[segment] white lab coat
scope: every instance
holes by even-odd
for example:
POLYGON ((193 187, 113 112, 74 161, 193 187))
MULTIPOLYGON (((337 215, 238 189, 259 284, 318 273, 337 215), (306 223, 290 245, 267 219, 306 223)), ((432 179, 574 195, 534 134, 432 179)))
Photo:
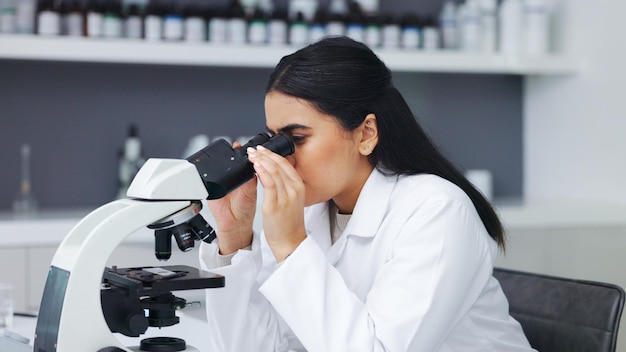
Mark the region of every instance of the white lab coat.
POLYGON ((215 268, 217 249, 216 244, 202 245, 200 255, 203 268, 226 276, 226 287, 207 290, 208 339, 216 352, 289 351, 329 352, 404 351, 429 352, 440 351, 513 352, 532 351, 519 325, 508 313, 508 303, 491 271, 497 252, 497 245, 488 235, 469 198, 458 187, 434 175, 388 177, 375 170, 364 185, 351 218, 341 238, 331 246, 328 204, 317 204, 305 209, 305 225, 308 236, 285 261, 277 265, 263 235, 255 235, 251 250, 240 250, 234 257, 231 265, 215 268))

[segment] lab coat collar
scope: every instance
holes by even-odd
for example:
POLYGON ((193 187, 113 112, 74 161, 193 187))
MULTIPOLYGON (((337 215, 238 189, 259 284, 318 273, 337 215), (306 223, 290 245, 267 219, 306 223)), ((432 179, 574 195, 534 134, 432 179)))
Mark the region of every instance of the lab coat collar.
POLYGON ((377 232, 387 211, 389 205, 392 192, 397 180, 397 176, 386 176, 376 169, 374 169, 368 178, 358 198, 351 218, 344 232, 344 236, 373 237, 377 232))
MULTIPOLYGON (((383 219, 388 207, 392 191, 396 183, 397 176, 386 176, 376 169, 374 169, 366 181, 361 191, 351 218, 344 232, 342 238, 350 236, 369 237, 373 237, 376 233, 383 219)), ((306 225, 307 233, 313 237, 323 250, 328 250, 331 246, 329 211, 329 202, 325 202, 310 206, 307 210, 306 219, 310 220, 306 225)), ((344 242, 341 238, 339 242, 344 242)))

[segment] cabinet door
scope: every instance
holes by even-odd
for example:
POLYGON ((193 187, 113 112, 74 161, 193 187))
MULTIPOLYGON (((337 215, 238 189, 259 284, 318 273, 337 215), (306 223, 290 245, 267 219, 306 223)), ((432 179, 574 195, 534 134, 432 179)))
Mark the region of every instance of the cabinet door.
POLYGON ((0 282, 5 283, 10 283, 13 287, 14 310, 17 312, 23 312, 27 310, 26 298, 27 294, 27 286, 26 279, 27 275, 26 270, 26 250, 23 248, 2 248, 0 251, 0 267, 4 269, 0 272, 0 282))

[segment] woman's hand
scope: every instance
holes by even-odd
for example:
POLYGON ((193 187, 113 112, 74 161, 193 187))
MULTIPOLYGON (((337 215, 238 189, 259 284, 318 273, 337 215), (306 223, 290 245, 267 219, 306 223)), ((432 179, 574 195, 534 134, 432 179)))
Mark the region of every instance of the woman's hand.
POLYGON ((287 159, 261 146, 247 149, 248 157, 253 164, 258 177, 264 188, 264 196, 262 209, 263 215, 263 227, 266 239, 277 261, 280 262, 293 252, 306 237, 303 212, 304 208, 305 190, 304 183, 294 168, 287 159))
MULTIPOLYGON (((244 184, 220 199, 212 200, 207 201, 208 206, 217 224, 217 234, 219 250, 220 254, 227 255, 251 245, 253 234, 253 223, 256 210, 257 192, 257 182, 256 178, 244 184)), ((242 147, 240 143, 233 143, 234 148, 242 147)))

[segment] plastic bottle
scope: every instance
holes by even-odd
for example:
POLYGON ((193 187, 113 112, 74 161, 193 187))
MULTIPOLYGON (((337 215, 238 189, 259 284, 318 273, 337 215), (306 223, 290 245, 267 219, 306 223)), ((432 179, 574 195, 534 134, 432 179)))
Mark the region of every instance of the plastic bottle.
POLYGON ((265 12, 260 8, 256 8, 249 22, 248 27, 248 39, 249 43, 256 45, 263 45, 267 43, 267 35, 268 27, 267 18, 265 12))
POLYGON ((183 23, 184 31, 183 35, 183 39, 185 42, 194 43, 202 42, 206 41, 206 37, 207 31, 206 25, 207 21, 206 20, 204 11, 198 6, 194 5, 189 5, 184 8, 183 15, 184 18, 183 23))
POLYGON ((287 15, 287 11, 282 10, 274 9, 268 24, 268 45, 285 45, 287 42, 288 30, 287 15))
POLYGON ((81 3, 77 0, 71 0, 66 3, 66 10, 62 12, 62 33, 68 36, 79 37, 83 35, 84 20, 84 16, 83 11, 81 7, 81 3))
POLYGON ((331 0, 328 11, 329 16, 327 25, 326 26, 326 32, 328 36, 341 36, 345 35, 346 31, 347 12, 347 8, 345 0, 331 0))
POLYGON ((163 34, 163 12, 162 8, 158 2, 154 0, 150 0, 146 6, 144 22, 144 37, 146 41, 158 41, 162 40, 163 34))
POLYGON ((522 0, 503 0, 500 6, 498 14, 499 16, 499 39, 498 48, 501 53, 509 55, 517 55, 521 53, 522 39, 523 13, 523 5, 522 0))
POLYGON ((227 10, 222 7, 216 7, 211 11, 212 15, 209 16, 208 23, 208 42, 215 44, 224 44, 227 40, 227 10))
POLYGON ((60 35, 61 31, 61 17, 59 12, 57 8, 52 0, 39 0, 37 10, 36 30, 39 35, 60 35))
POLYGON ((182 12, 179 5, 172 1, 166 9, 163 18, 163 39, 166 41, 181 41, 183 38, 184 26, 182 12))
POLYGON ((326 32, 327 14, 324 8, 318 8, 314 17, 309 27, 309 37, 308 42, 313 43, 318 41, 326 36, 326 32))
POLYGON ((459 11, 458 15, 461 19, 460 23, 461 37, 461 50, 468 52, 476 52, 480 50, 481 46, 481 33, 480 10, 478 0, 467 0, 466 3, 459 6, 459 11))
POLYGON ((241 4, 238 0, 232 0, 228 8, 227 31, 226 30, 227 38, 227 42, 235 44, 245 44, 247 40, 247 21, 245 17, 245 12, 241 4))
POLYGON ((360 6, 357 2, 351 2, 349 6, 349 10, 348 21, 346 27, 346 36, 356 41, 360 42, 364 42, 365 22, 364 16, 360 6))
POLYGON ((523 24, 524 32, 523 41, 525 54, 532 56, 540 56, 548 54, 549 50, 550 12, 550 8, 548 2, 545 0, 525 0, 523 7, 524 8, 523 15, 524 19, 523 24))
POLYGON ((419 24, 419 20, 417 16, 413 14, 407 14, 403 16, 401 34, 401 46, 403 49, 410 50, 419 49, 421 41, 421 36, 419 24))
POLYGON ((104 6, 104 11, 102 23, 103 33, 103 37, 110 38, 118 38, 122 37, 123 30, 122 9, 121 1, 117 0, 107 0, 104 6))
POLYGON ((295 18, 291 22, 289 26, 289 43, 290 45, 299 47, 308 44, 308 24, 302 12, 298 12, 295 18))
POLYGON ((480 43, 481 51, 485 53, 495 53, 497 50, 497 4, 496 0, 479 0, 480 13, 481 35, 480 43))
POLYGON ((103 4, 98 0, 90 0, 87 9, 85 17, 85 36, 90 37, 101 37, 103 34, 104 27, 103 29, 104 11, 103 4))
POLYGON ((441 39, 440 34, 437 23, 435 19, 430 17, 424 21, 422 29, 422 48, 428 51, 432 51, 440 49, 441 43, 441 39))
POLYGON ((376 48, 380 47, 382 42, 381 31, 381 27, 380 18, 376 15, 371 15, 367 17, 364 35, 364 40, 365 44, 372 48, 376 48))
POLYGON ((17 8, 16 3, 12 0, 0 0, 0 33, 13 33, 17 32, 17 8))
POLYGON ((457 8, 455 4, 452 0, 447 0, 443 6, 439 16, 439 25, 443 49, 459 49, 459 27, 457 19, 457 8))
POLYGON ((401 38, 401 34, 402 30, 400 25, 391 14, 387 14, 383 16, 382 39, 382 47, 388 49, 394 49, 400 47, 401 38))
POLYGON ((17 10, 16 19, 16 25, 17 33, 28 34, 33 34, 35 31, 35 17, 36 9, 35 0, 18 0, 16 10, 17 10))
POLYGON ((132 39, 139 39, 143 37, 143 19, 141 7, 137 4, 133 3, 128 6, 126 15, 124 21, 124 30, 125 32, 124 37, 132 39))

